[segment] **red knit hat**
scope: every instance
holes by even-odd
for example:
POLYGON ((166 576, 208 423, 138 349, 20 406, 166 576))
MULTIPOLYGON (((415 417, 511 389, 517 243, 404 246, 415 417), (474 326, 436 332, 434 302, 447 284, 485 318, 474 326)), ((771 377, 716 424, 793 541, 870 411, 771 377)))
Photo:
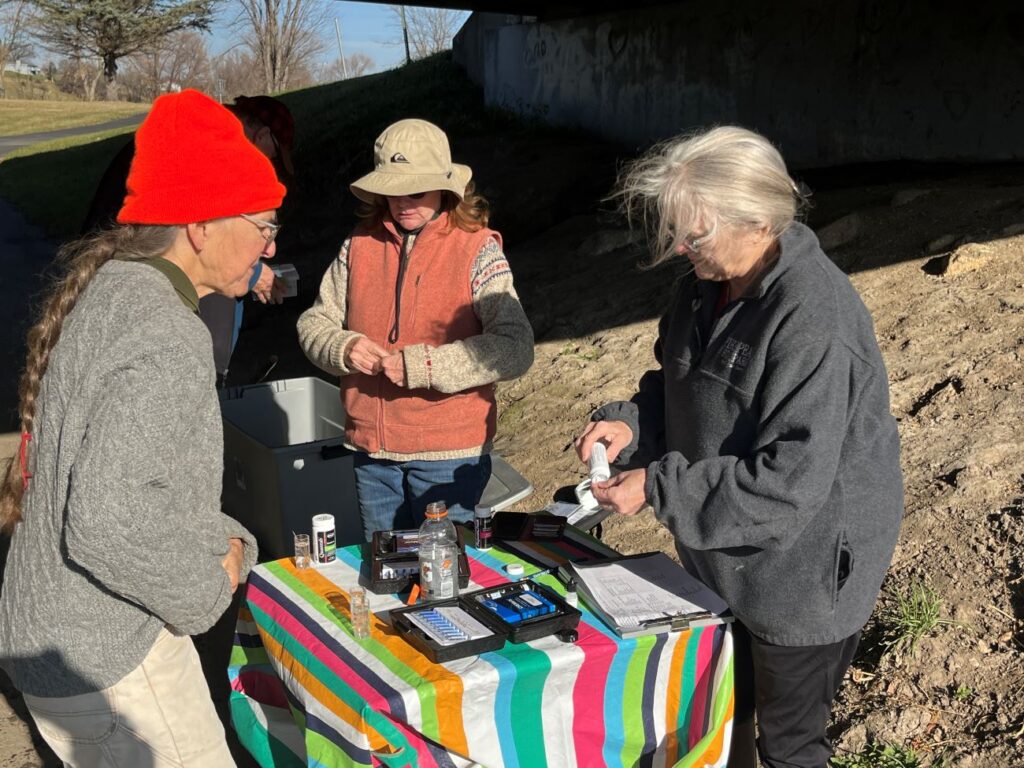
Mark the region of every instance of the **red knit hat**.
POLYGON ((240 121, 225 108, 204 94, 194 90, 160 96, 135 134, 135 154, 127 180, 127 195, 117 218, 118 223, 167 225, 192 223, 246 213, 278 209, 286 192, 267 157, 246 138, 240 121))

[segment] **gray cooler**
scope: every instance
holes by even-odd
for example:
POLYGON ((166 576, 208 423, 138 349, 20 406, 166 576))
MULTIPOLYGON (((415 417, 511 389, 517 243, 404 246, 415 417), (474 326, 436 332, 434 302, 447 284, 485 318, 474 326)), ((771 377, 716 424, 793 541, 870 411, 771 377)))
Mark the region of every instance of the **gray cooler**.
MULTIPOLYGON (((224 511, 244 524, 257 537, 262 561, 293 555, 292 532, 310 532, 312 516, 322 513, 334 514, 339 547, 362 542, 363 538, 354 481, 352 452, 343 446, 345 415, 338 387, 313 376, 230 388, 220 393, 224 429, 225 465, 222 502, 224 511)), ((499 510, 530 495, 534 487, 500 457, 494 453, 492 476, 480 502, 499 510)))

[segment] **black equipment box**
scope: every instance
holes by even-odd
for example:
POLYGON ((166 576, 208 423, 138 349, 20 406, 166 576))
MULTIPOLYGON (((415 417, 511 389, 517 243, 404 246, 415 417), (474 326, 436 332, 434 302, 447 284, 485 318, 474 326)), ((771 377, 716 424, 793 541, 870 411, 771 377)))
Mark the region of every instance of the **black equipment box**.
POLYGON ((492 537, 497 540, 540 540, 557 539, 561 537, 564 531, 566 523, 564 518, 559 517, 545 513, 520 513, 503 511, 492 515, 492 537))
MULTIPOLYGON (((415 529, 409 530, 375 531, 370 546, 370 590, 377 594, 388 594, 400 592, 419 581, 418 546, 419 531, 415 529)), ((469 563, 465 552, 464 531, 462 525, 456 525, 459 551, 458 564, 458 582, 460 589, 466 588, 469 581, 469 563)))
POLYGON ((391 625, 412 645, 437 664, 501 649, 507 640, 514 643, 527 642, 567 630, 575 630, 581 617, 581 612, 564 601, 555 591, 544 585, 530 580, 522 580, 466 593, 450 599, 429 602, 390 610, 391 625))

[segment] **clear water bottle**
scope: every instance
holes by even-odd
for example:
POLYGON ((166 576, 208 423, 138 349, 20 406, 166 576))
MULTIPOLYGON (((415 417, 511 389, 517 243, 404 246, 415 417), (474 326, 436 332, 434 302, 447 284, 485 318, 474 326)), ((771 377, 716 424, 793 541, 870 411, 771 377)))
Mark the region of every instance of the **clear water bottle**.
POLYGON ((454 525, 448 518, 446 505, 440 501, 428 505, 426 509, 426 519, 419 530, 419 546, 420 587, 425 600, 437 600, 455 597, 458 591, 457 580, 458 570, 458 541, 454 525))

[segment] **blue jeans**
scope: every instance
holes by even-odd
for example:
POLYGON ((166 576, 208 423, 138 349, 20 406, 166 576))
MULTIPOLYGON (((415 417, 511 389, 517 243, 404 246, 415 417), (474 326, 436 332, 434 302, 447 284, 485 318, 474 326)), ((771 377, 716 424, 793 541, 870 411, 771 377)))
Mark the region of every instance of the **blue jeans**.
POLYGON ((430 502, 440 501, 446 503, 449 519, 456 523, 472 521, 474 507, 481 497, 491 474, 491 456, 487 455, 458 459, 429 461, 415 460, 403 462, 372 458, 362 451, 354 454, 354 473, 365 539, 370 542, 375 530, 397 530, 418 528, 425 519, 425 508, 430 502))

